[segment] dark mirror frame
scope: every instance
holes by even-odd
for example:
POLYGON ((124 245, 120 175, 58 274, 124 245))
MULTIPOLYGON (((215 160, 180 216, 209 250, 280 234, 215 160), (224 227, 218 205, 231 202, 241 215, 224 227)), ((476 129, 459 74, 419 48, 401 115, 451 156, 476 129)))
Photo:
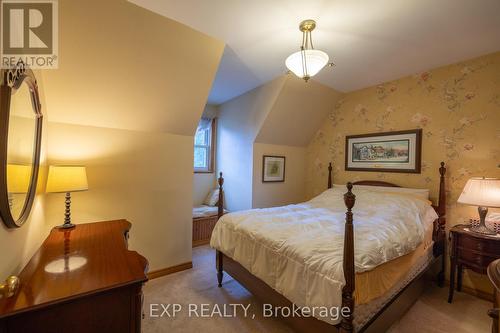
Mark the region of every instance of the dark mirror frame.
POLYGON ((31 210, 36 192, 39 171, 41 144, 43 116, 42 114, 37 82, 33 72, 21 61, 12 69, 2 69, 1 74, 2 80, 0 90, 0 136, 1 140, 0 147, 0 218, 8 228, 14 228, 21 227, 28 217, 31 210), (11 96, 20 88, 22 84, 27 84, 30 91, 31 101, 32 107, 35 114, 35 119, 34 148, 32 162, 33 163, 29 188, 21 213, 17 221, 12 216, 8 200, 7 175, 7 162, 10 109, 11 96))

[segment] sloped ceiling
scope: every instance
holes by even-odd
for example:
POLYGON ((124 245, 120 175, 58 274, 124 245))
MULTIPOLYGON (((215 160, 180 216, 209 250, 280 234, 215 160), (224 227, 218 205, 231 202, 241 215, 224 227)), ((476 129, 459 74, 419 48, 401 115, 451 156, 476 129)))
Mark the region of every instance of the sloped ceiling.
POLYGON ((188 135, 193 135, 204 108, 224 47, 224 43, 172 20, 122 0, 87 0, 83 1, 59 1, 59 69, 42 71, 43 87, 46 98, 46 110, 49 121, 93 126, 188 135))
POLYGON ((334 107, 336 102, 343 94, 329 87, 313 81, 306 83, 302 80, 290 75, 283 75, 225 103, 218 107, 221 120, 219 124, 250 143, 256 142, 260 143, 303 147, 307 146, 317 130, 330 112, 334 107))
POLYGON ((220 125, 232 131, 232 135, 238 136, 241 140, 249 143, 253 143, 267 119, 281 93, 286 82, 286 78, 282 76, 275 79, 225 103, 219 106, 219 115, 222 119, 220 125))
POLYGON ((290 75, 288 75, 279 95, 276 99, 274 104, 263 123, 257 136, 255 142, 271 144, 295 146, 307 146, 315 133, 334 106, 336 101, 340 98, 342 94, 329 87, 313 81, 306 83, 302 80, 290 75))
POLYGON ((287 72, 284 63, 289 54, 298 50, 301 40, 298 24, 305 19, 315 19, 318 24, 313 36, 315 47, 326 51, 337 65, 333 70, 325 69, 313 79, 339 91, 348 92, 444 65, 500 50, 500 0, 381 0, 363 1, 341 0, 311 0, 307 1, 273 0, 232 1, 226 0, 129 0, 167 17, 171 18, 224 41, 227 45, 209 99, 209 103, 220 104, 287 72))

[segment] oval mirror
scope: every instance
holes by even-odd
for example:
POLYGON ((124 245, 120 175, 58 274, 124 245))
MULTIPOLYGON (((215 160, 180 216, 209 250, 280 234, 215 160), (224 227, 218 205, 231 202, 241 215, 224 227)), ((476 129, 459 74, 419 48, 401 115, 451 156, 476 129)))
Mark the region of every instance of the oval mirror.
POLYGON ((0 97, 0 134, 3 140, 0 149, 0 217, 8 227, 19 227, 26 221, 31 209, 36 191, 39 167, 42 120, 41 107, 39 101, 37 82, 32 71, 27 69, 21 61, 15 69, 3 70, 0 97))

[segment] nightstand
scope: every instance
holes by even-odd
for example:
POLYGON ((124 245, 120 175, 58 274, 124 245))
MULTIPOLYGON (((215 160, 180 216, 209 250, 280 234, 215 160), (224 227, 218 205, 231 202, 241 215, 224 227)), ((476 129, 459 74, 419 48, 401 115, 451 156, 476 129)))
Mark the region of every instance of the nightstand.
POLYGON ((450 231, 450 260, 451 264, 450 269, 450 284, 448 302, 452 302, 455 285, 455 275, 457 272, 457 291, 461 291, 462 287, 462 277, 463 269, 466 268, 480 274, 486 274, 488 265, 493 261, 500 258, 500 236, 492 236, 480 234, 469 231, 470 225, 455 225, 450 231))

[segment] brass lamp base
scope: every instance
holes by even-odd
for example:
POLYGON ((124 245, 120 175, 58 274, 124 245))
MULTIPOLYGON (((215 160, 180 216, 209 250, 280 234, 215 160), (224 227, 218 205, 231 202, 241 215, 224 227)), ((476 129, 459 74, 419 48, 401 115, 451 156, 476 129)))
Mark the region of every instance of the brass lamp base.
POLYGON ((302 32, 309 32, 314 30, 316 26, 316 22, 314 20, 310 19, 300 22, 299 29, 302 32))
POLYGON ((481 207, 482 206, 478 207, 478 209, 479 214, 480 218, 480 223, 477 227, 472 227, 469 229, 473 232, 485 235, 496 235, 496 232, 493 231, 486 227, 485 220, 488 211, 488 207, 481 207))

